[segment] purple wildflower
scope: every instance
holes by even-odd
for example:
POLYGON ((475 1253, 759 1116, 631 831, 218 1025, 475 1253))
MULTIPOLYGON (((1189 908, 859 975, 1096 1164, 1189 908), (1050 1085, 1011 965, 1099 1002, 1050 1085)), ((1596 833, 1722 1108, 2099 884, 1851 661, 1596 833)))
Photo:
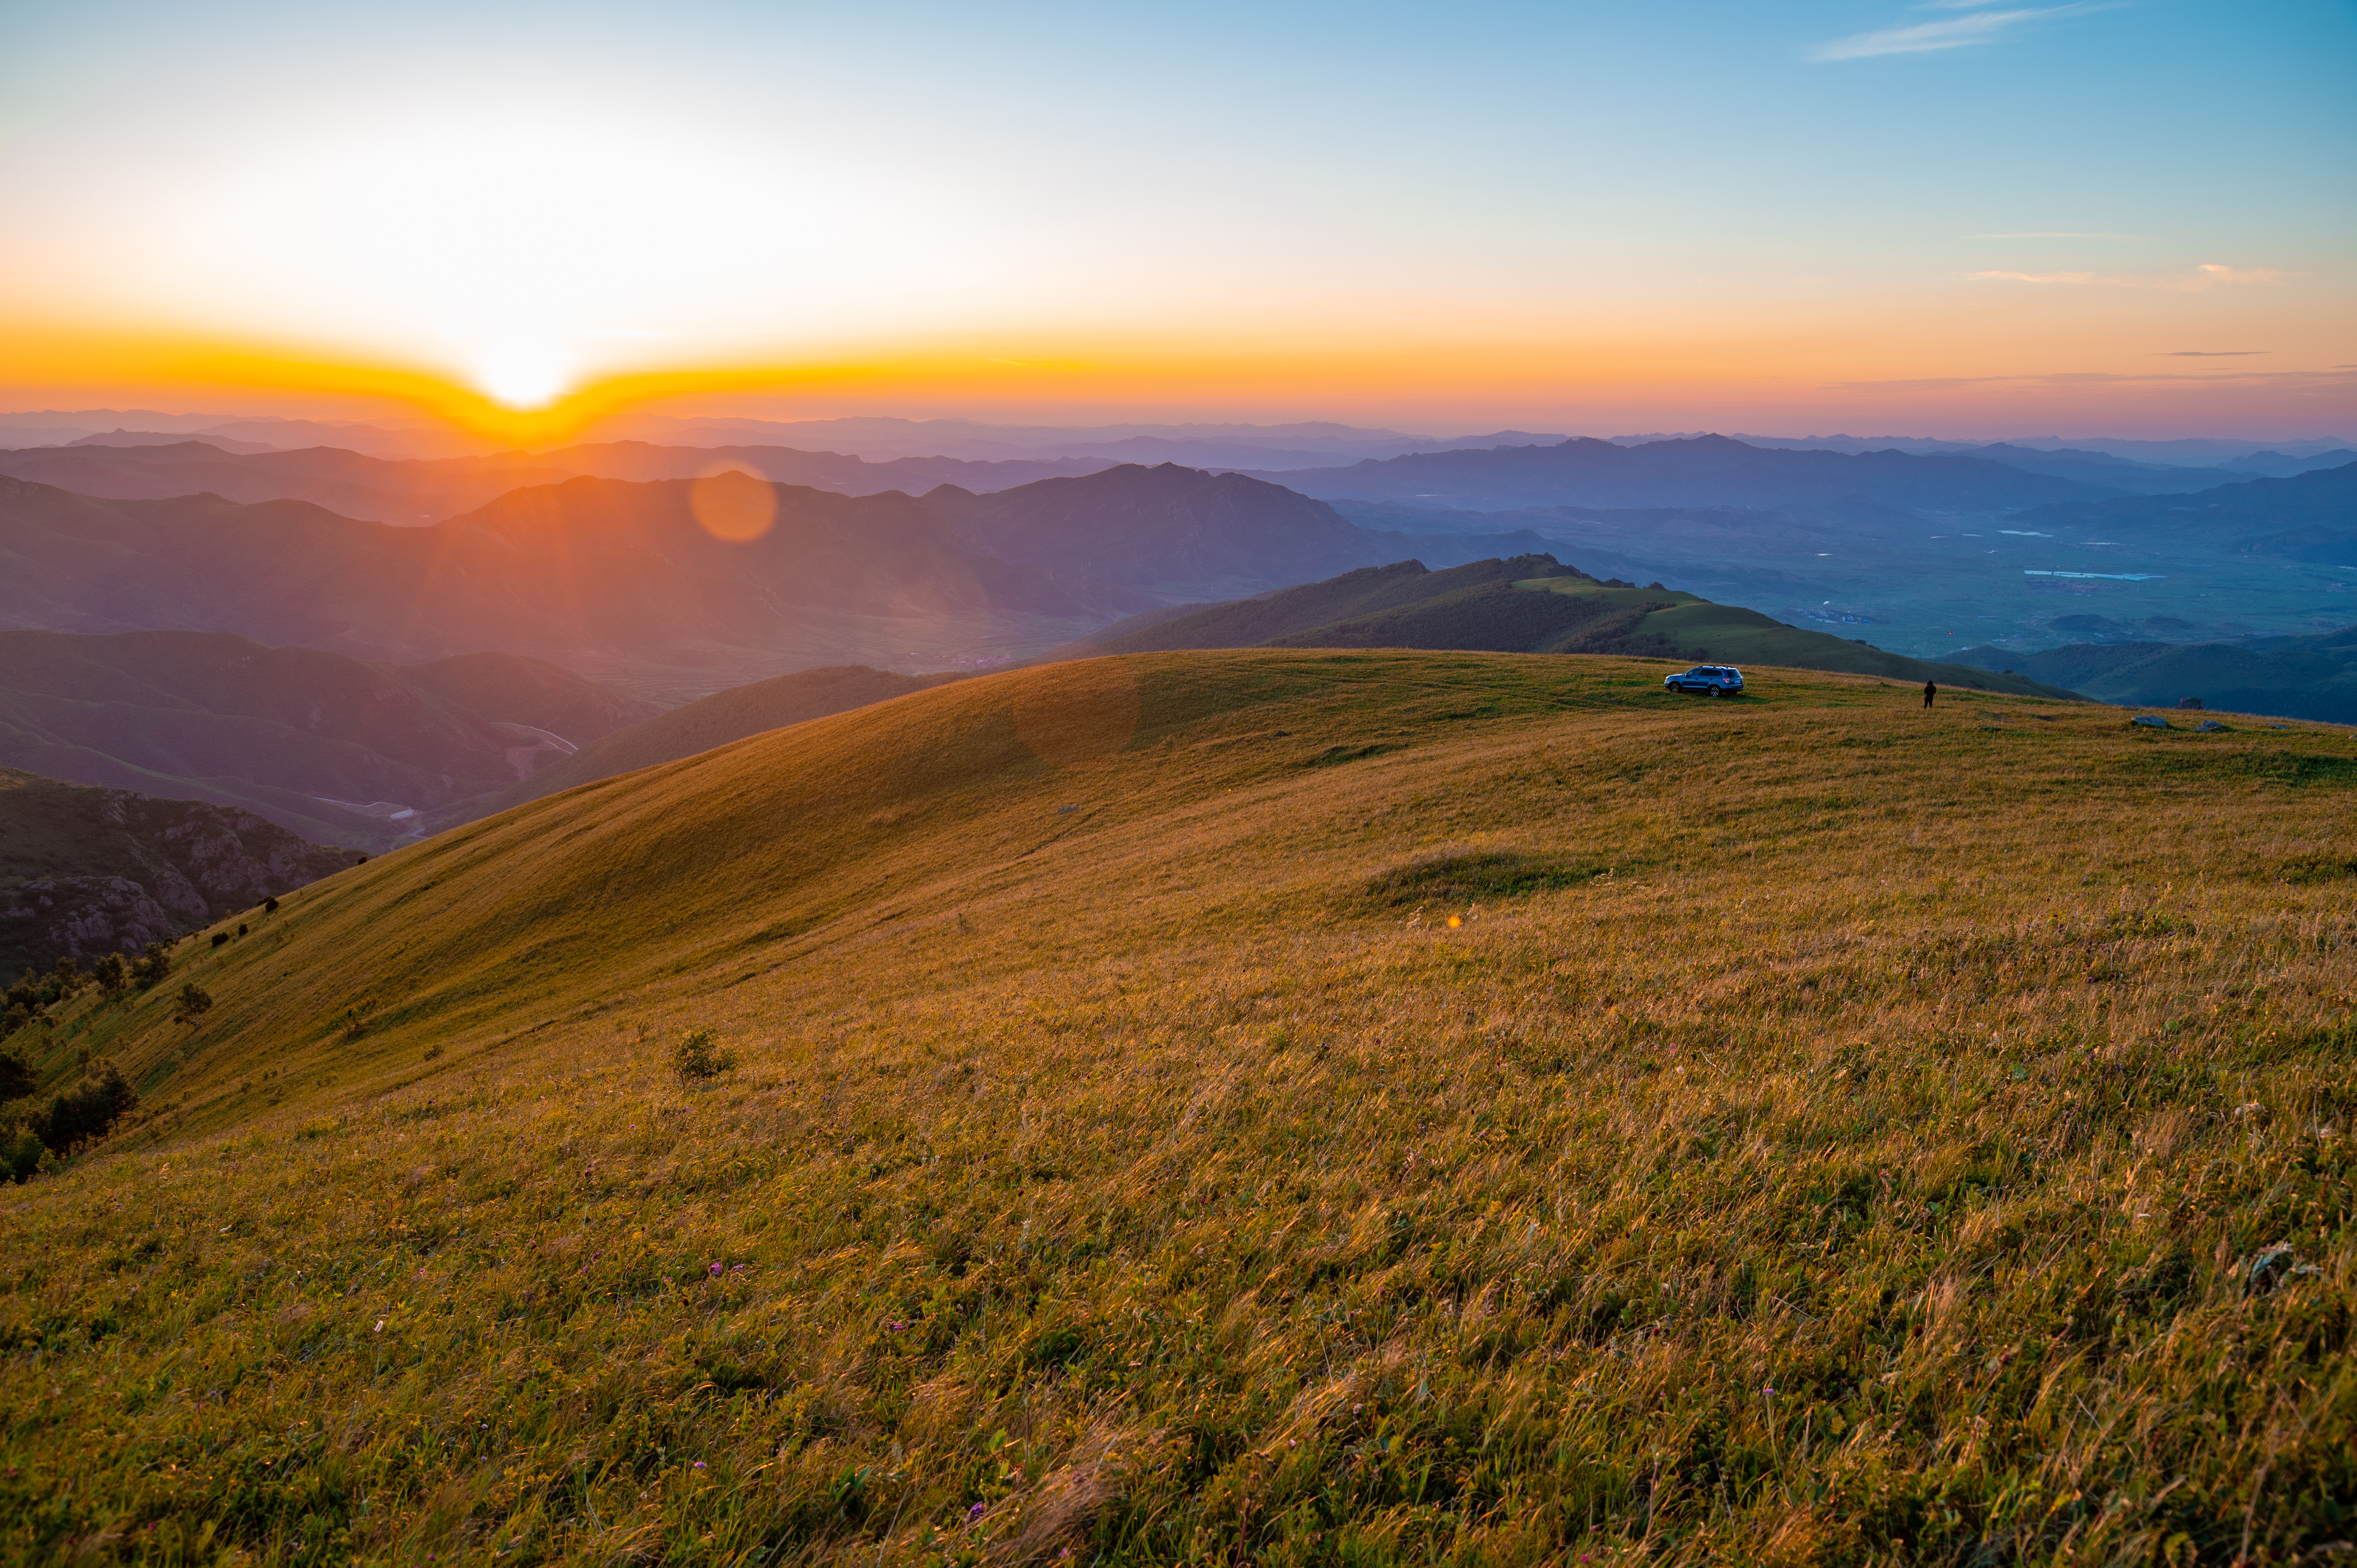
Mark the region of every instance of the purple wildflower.
POLYGON ((985 1512, 985 1504, 977 1500, 971 1508, 968 1516, 969 1523, 980 1520, 985 1512))

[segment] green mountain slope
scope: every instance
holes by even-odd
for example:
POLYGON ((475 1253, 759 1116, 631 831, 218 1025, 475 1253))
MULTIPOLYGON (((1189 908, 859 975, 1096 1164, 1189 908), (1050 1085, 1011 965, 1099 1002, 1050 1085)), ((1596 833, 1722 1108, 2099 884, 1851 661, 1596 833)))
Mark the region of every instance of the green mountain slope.
POLYGON ((2069 698, 2072 692, 2010 672, 1913 660, 1832 635, 1796 628, 1754 611, 1710 603, 1688 593, 1598 581, 1544 554, 1477 563, 1436 574, 1412 562, 1176 616, 1117 624, 1090 645, 1123 654, 1161 649, 1249 646, 1361 648, 1612 654, 1869 674, 1890 681, 2069 698))

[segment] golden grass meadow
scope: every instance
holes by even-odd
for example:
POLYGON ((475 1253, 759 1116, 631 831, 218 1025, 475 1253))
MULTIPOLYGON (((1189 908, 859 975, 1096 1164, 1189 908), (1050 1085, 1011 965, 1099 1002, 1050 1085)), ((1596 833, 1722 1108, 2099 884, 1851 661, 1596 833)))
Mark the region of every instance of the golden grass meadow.
POLYGON ((954 683, 539 800, 305 887, 222 946, 183 942, 169 985, 70 1004, 34 1043, 53 1076, 86 1050, 120 1064, 145 1097, 135 1127, 1 1195, 1 1540, 12 1562, 770 1563, 2298 1563, 2357 1553, 2351 1122, 2357 1111, 2357 742, 2328 727, 2133 730, 2119 709, 1973 693, 1921 698, 1867 678, 1758 670, 1740 702, 1668 697, 1658 661, 1508 655, 1256 650, 1099 659, 954 683), (703 1083, 673 1075, 673 1049, 701 1029, 737 1065, 703 1083), (192 1026, 170 1016, 184 979, 217 999, 192 1026))

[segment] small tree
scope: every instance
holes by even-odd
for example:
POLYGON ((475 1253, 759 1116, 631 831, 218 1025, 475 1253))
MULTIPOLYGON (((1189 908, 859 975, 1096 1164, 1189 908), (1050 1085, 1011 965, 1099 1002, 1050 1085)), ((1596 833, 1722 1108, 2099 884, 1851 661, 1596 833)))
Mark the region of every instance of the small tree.
POLYGON ((70 999, 86 983, 77 960, 71 956, 64 956, 58 959, 53 967, 53 975, 59 1000, 70 999))
POLYGON ((32 1094, 38 1084, 38 1074, 28 1060, 16 1049, 0 1052, 0 1102, 18 1099, 32 1094))
POLYGON ((134 979, 141 990, 149 990, 161 983, 170 973, 171 961, 164 944, 150 942, 133 965, 134 979))
POLYGON ((50 1101, 42 1115, 37 1118, 35 1129, 43 1143, 59 1155, 104 1136, 120 1118, 136 1106, 140 1097, 112 1063, 106 1063, 50 1101))
POLYGON ((714 1079, 736 1067, 735 1054, 716 1050, 713 1036, 709 1030, 695 1030, 683 1035, 672 1058, 674 1070, 682 1084, 714 1079))
POLYGON ((104 993, 111 998, 119 995, 131 982, 131 969, 120 952, 109 952, 99 961, 93 971, 93 977, 104 993))
POLYGON ((178 996, 174 1021, 194 1026, 201 1015, 212 1007, 213 1000, 208 992, 193 981, 183 985, 178 996))

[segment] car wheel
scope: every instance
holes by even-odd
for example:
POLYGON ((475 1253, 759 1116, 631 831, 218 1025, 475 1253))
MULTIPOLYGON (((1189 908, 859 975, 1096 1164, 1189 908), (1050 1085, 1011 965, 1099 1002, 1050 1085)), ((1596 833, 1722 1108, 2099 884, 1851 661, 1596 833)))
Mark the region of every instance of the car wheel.
POLYGON ((1723 688, 1712 687, 1709 692, 1714 698, 1724 697, 1727 693, 1723 688))

